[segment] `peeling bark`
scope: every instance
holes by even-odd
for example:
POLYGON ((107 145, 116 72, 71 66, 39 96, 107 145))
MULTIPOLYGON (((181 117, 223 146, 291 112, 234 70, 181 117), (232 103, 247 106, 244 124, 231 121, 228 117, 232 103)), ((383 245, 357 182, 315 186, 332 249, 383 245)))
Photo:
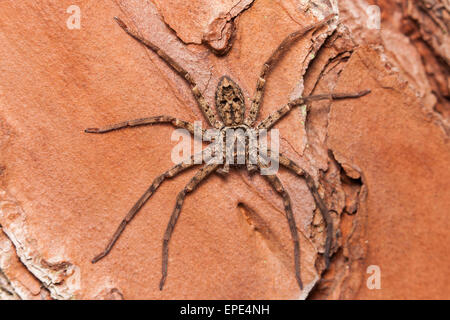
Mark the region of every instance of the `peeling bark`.
POLYGON ((212 3, 204 0, 190 1, 181 6, 179 2, 175 1, 165 1, 155 0, 154 2, 166 24, 170 27, 185 44, 205 44, 215 53, 219 55, 225 54, 231 49, 233 36, 235 29, 235 19, 253 4, 254 0, 235 0, 223 1, 220 3, 212 3))
MULTIPOLYGON (((80 273, 79 268, 66 261, 50 262, 44 259, 35 246, 36 240, 30 237, 26 223, 26 218, 24 212, 13 199, 4 192, 0 192, 0 214, 4 235, 8 236, 8 240, 4 239, 6 247, 11 242, 14 246, 16 254, 20 261, 36 279, 40 281, 41 285, 48 289, 51 295, 55 299, 69 299, 74 298, 75 293, 78 289, 80 273)), ((55 260, 55 256, 50 259, 55 260)))
POLYGON ((441 214, 449 210, 448 198, 442 193, 449 188, 449 162, 448 7, 444 1, 228 0, 220 3, 198 0, 179 5, 177 1, 118 0, 113 2, 81 4, 83 17, 81 30, 69 30, 60 22, 67 18, 58 2, 1 1, 0 66, 2 73, 0 107, 0 299, 188 299, 259 299, 444 298, 448 296, 448 223, 441 214), (94 266, 89 261, 101 250, 128 209, 156 176, 171 166, 172 130, 165 126, 134 129, 95 137, 82 134, 85 127, 156 115, 172 115, 187 121, 204 120, 185 83, 153 53, 132 40, 111 19, 117 15, 191 72, 206 100, 213 104, 215 87, 220 77, 226 74, 239 84, 249 106, 261 66, 284 37, 306 25, 320 20, 334 12, 340 19, 298 41, 283 57, 268 78, 260 120, 290 100, 311 94, 372 90, 371 94, 360 99, 330 102, 320 101, 294 111, 277 125, 282 139, 280 149, 312 174, 333 218, 332 266, 326 271, 323 257, 327 228, 304 181, 282 170, 279 175, 291 196, 301 244, 301 271, 306 287, 300 292, 294 277, 292 245, 282 203, 261 177, 233 171, 226 179, 213 176, 187 199, 170 245, 169 277, 164 291, 158 291, 162 237, 177 192, 183 188, 192 171, 164 185, 130 225, 109 256, 94 266), (372 291, 365 287, 366 267, 373 264, 382 266, 383 291, 372 291), (382 28, 377 31, 366 27, 368 4, 378 4, 382 9, 382 28))

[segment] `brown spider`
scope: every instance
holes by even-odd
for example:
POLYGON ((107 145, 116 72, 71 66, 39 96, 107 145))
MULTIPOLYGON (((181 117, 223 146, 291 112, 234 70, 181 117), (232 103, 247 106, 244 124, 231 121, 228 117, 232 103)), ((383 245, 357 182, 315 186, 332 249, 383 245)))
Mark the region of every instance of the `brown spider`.
MULTIPOLYGON (((270 129, 283 117, 296 107, 306 104, 312 101, 351 98, 356 98, 369 94, 370 90, 354 93, 349 93, 314 95, 293 100, 288 103, 259 123, 255 125, 264 91, 266 79, 271 69, 290 45, 310 31, 325 25, 336 16, 332 14, 322 21, 290 34, 277 48, 263 66, 257 82, 256 91, 248 114, 245 118, 245 106, 243 94, 239 86, 227 76, 221 77, 216 90, 215 100, 218 117, 205 100, 191 75, 168 55, 155 45, 127 27, 123 21, 116 17, 115 19, 121 28, 138 41, 153 51, 182 77, 187 81, 202 112, 212 127, 219 130, 224 143, 227 134, 227 130, 240 128, 246 132, 252 129, 270 129)), ((219 163, 211 163, 204 161, 206 163, 188 183, 176 198, 176 204, 165 232, 163 240, 162 257, 162 277, 160 283, 160 290, 162 290, 167 276, 168 260, 168 246, 185 198, 187 194, 192 192, 197 186, 211 174, 216 171, 223 174, 227 173, 230 165, 236 167, 243 166, 225 161, 225 165, 221 168, 219 163)), ((117 229, 104 250, 91 261, 95 263, 108 254, 128 224, 165 179, 172 178, 187 169, 195 165, 195 155, 186 162, 179 163, 156 178, 147 190, 130 210, 117 229)), ((318 193, 316 185, 311 175, 281 153, 278 160, 281 165, 299 176, 304 178, 317 206, 320 210, 326 223, 327 229, 327 236, 324 255, 326 266, 328 268, 333 229, 330 216, 326 206, 318 193)), ((300 274, 300 254, 299 241, 296 224, 294 219, 290 197, 276 174, 263 176, 283 199, 286 215, 294 245, 294 252, 295 274, 299 287, 303 290, 303 285, 300 274)), ((127 121, 100 128, 87 128, 85 133, 104 133, 128 127, 166 123, 170 124, 177 128, 187 129, 191 134, 195 133, 193 124, 170 116, 157 116, 127 121)), ((245 158, 247 169, 251 172, 264 169, 264 165, 260 158, 256 164, 249 162, 248 141, 246 139, 245 158)), ((225 159, 227 150, 220 155, 225 159)), ((233 151, 232 158, 237 154, 233 151)), ((271 158, 270 152, 267 157, 271 158)))

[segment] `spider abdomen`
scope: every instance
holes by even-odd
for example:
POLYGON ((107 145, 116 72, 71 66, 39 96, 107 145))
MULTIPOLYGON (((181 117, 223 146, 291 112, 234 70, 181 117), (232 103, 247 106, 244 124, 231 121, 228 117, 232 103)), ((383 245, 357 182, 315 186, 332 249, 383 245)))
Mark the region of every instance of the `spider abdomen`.
POLYGON ((223 76, 220 80, 217 87, 215 95, 215 100, 216 108, 225 125, 228 126, 238 125, 242 123, 244 119, 245 107, 244 97, 242 91, 238 85, 232 80, 227 76, 223 76))

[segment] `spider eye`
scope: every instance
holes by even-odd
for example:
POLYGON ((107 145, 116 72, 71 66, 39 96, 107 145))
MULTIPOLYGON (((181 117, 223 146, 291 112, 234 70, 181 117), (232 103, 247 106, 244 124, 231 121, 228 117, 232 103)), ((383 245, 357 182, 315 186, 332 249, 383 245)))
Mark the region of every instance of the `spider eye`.
POLYGON ((237 97, 236 96, 233 100, 233 102, 236 102, 237 103, 242 101, 237 97))

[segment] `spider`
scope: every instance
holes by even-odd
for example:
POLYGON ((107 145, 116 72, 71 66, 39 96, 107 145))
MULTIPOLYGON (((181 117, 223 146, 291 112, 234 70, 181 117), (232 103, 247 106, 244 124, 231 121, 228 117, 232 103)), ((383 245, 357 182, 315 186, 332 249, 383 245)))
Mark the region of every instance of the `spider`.
MULTIPOLYGON (((315 95, 299 98, 289 102, 257 124, 256 122, 264 92, 267 76, 288 47, 308 33, 325 25, 336 16, 332 14, 319 22, 308 26, 287 36, 264 64, 256 84, 256 90, 247 116, 245 116, 245 105, 243 93, 239 86, 229 77, 225 76, 220 79, 216 90, 215 99, 216 108, 218 115, 214 112, 206 101, 196 84, 191 74, 154 44, 140 36, 137 32, 132 30, 118 17, 114 18, 120 27, 128 34, 139 42, 153 51, 179 75, 187 82, 202 112, 209 124, 220 132, 220 136, 225 140, 228 130, 240 128, 246 131, 253 129, 270 129, 282 118, 295 108, 319 100, 329 100, 361 97, 371 92, 367 90, 355 93, 339 93, 315 95)), ((229 166, 238 168, 244 165, 225 162, 224 165, 204 161, 204 165, 178 194, 176 198, 176 203, 163 237, 162 256, 162 275, 159 286, 162 291, 167 277, 169 243, 182 208, 183 203, 187 195, 193 192, 199 185, 203 181, 214 172, 225 174, 229 172, 229 166)), ((115 232, 104 250, 93 259, 91 263, 95 263, 108 255, 126 227, 142 207, 156 191, 163 181, 174 177, 195 165, 195 154, 189 160, 177 164, 156 178, 147 190, 134 205, 122 221, 115 232)), ((320 196, 315 182, 312 176, 293 161, 279 153, 278 161, 281 165, 304 179, 326 223, 327 233, 324 256, 326 268, 329 266, 332 237, 332 222, 327 208, 323 200, 320 196)), ((294 247, 294 267, 296 280, 301 290, 304 288, 300 273, 300 251, 299 240, 290 197, 279 178, 276 174, 262 175, 277 193, 282 197, 285 211, 294 247)), ((190 123, 171 116, 163 115, 126 121, 119 123, 99 128, 88 128, 84 132, 99 134, 130 127, 167 123, 177 128, 187 129, 191 134, 195 134, 194 125, 190 123)), ((248 141, 247 139, 245 153, 245 164, 249 172, 261 171, 265 166, 259 159, 256 164, 249 162, 248 141)), ((225 151, 219 156, 225 159, 227 151, 225 151)), ((270 150, 266 157, 271 157, 270 150)), ((210 147, 203 149, 202 154, 210 147)), ((234 151, 233 158, 237 155, 234 151)))

